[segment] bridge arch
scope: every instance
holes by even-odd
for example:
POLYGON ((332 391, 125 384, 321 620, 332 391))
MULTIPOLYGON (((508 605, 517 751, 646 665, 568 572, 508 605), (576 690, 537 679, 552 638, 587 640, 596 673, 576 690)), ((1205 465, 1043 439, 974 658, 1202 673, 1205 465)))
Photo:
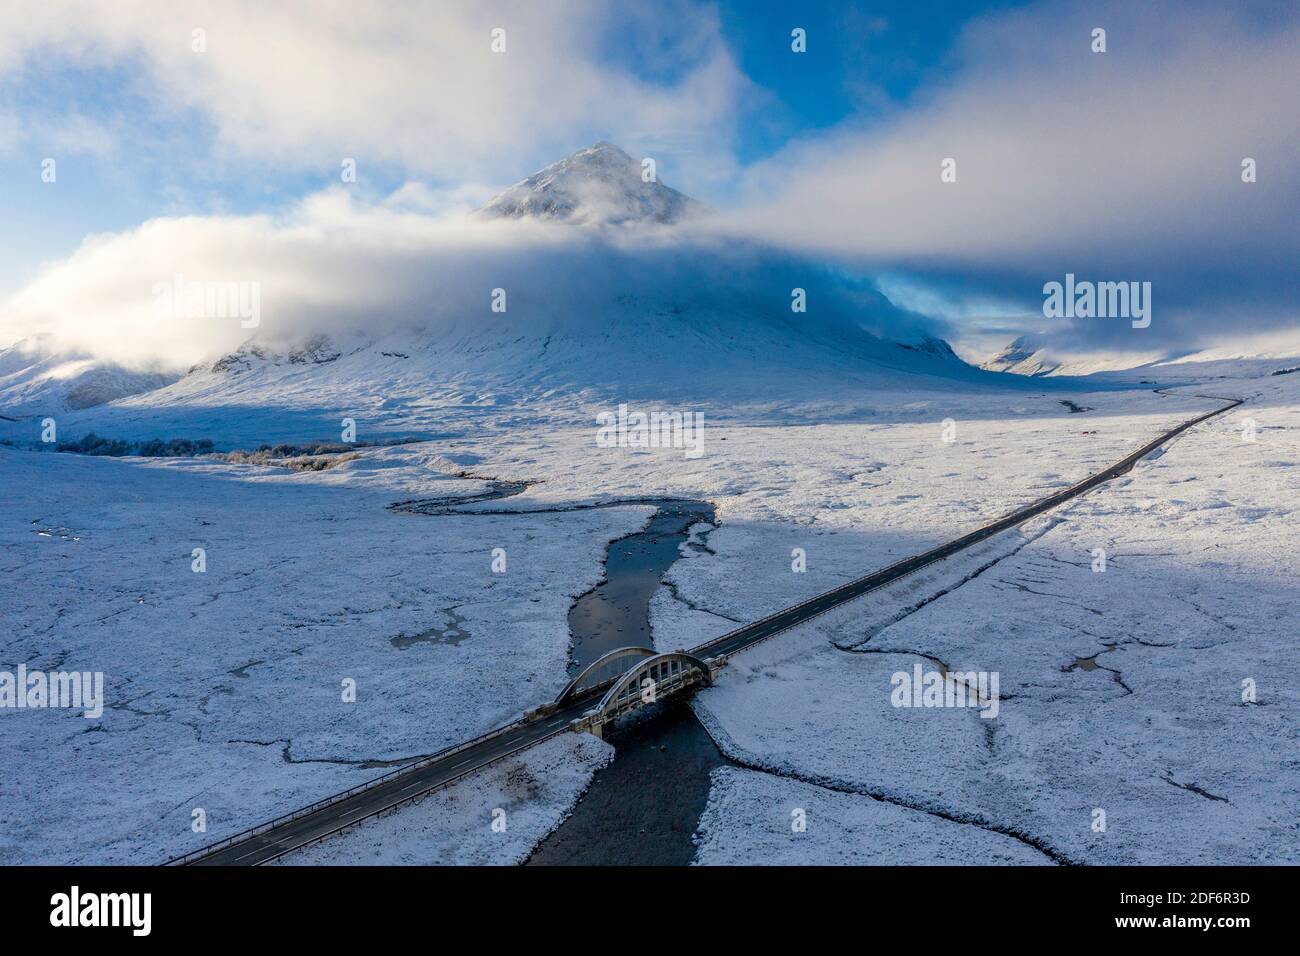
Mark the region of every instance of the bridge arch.
POLYGON ((722 661, 704 660, 683 651, 655 654, 639 662, 629 669, 610 686, 597 707, 590 711, 596 723, 608 722, 619 715, 640 705, 642 696, 642 683, 647 677, 653 681, 657 694, 669 694, 683 686, 700 683, 707 685, 712 683, 714 668, 722 661))
POLYGON ((610 651, 591 663, 569 682, 556 698, 550 708, 559 709, 583 694, 606 684, 622 675, 638 661, 657 656, 657 651, 643 647, 622 647, 610 651))

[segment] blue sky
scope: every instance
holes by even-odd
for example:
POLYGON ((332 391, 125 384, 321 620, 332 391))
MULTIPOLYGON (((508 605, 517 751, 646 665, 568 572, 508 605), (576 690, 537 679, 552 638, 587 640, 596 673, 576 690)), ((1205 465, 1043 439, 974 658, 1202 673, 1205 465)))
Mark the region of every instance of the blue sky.
POLYGON ((950 3, 939 0, 893 0, 874 2, 755 3, 731 0, 719 6, 722 25, 744 72, 771 95, 774 107, 745 126, 737 150, 744 163, 769 155, 791 138, 816 130, 824 130, 852 118, 867 124, 889 109, 902 108, 923 79, 933 79, 950 54, 954 41, 968 20, 1001 9, 1012 9, 1019 4, 1003 2, 950 3), (790 31, 792 21, 808 31, 808 56, 790 56, 790 31))

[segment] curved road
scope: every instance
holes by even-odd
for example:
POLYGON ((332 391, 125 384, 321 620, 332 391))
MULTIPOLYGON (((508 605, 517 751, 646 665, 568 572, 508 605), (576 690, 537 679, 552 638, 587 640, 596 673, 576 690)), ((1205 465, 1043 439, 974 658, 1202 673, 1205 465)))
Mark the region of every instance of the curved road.
MULTIPOLYGON (((537 721, 508 724, 475 739, 426 758, 310 806, 174 860, 168 864, 250 865, 268 862, 344 828, 444 786, 508 756, 569 730, 569 722, 583 713, 603 692, 603 687, 537 721)), ((1197 395, 1229 403, 1217 409, 1181 423, 1109 467, 1068 488, 1044 498, 950 542, 877 571, 692 648, 688 652, 701 657, 733 654, 756 644, 1050 510, 1128 471, 1142 458, 1191 427, 1238 406, 1246 400, 1197 395)))

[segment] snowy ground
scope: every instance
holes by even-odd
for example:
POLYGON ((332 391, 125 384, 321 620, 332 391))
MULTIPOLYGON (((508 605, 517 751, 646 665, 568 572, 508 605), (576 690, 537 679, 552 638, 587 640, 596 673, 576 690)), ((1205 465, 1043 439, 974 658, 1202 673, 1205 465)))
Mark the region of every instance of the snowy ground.
POLYGON ((107 701, 104 717, 96 722, 68 710, 5 710, 3 764, 24 769, 0 783, 0 860, 156 862, 378 775, 393 762, 432 752, 507 722, 566 682, 568 604, 600 579, 605 542, 639 527, 650 512, 645 508, 586 511, 568 515, 433 517, 390 513, 387 503, 414 496, 476 491, 483 483, 448 478, 411 461, 421 454, 404 448, 401 467, 388 468, 385 455, 309 474, 196 460, 122 460, 0 450, 0 480, 9 499, 2 526, 7 627, 2 650, 7 669, 103 671, 107 701), (492 573, 492 548, 507 549, 507 573, 492 573), (190 832, 193 809, 207 811, 207 834, 190 832), (206 572, 193 571, 193 548, 206 550, 206 572), (356 703, 343 701, 343 680, 356 681, 356 703))
POLYGON ((770 865, 796 865, 810 863, 845 865, 892 864, 904 859, 937 865, 1044 864, 1042 855, 1006 836, 957 823, 939 820, 929 814, 821 786, 807 785, 790 778, 726 766, 714 772, 712 793, 700 826, 702 834, 696 862, 709 865, 734 865, 761 862, 770 865))
POLYGON ((593 772, 614 758, 614 747, 588 735, 567 735, 553 739, 483 770, 455 786, 445 788, 392 812, 319 842, 276 861, 288 865, 496 865, 523 863, 537 843, 557 826, 585 790, 593 772))
MULTIPOLYGON (((941 841, 957 821, 975 837, 1010 836, 1048 860, 1094 863, 1295 863, 1300 857, 1300 735, 1297 722, 1299 668, 1294 653, 1300 584, 1293 551, 1300 534, 1300 387, 1275 380, 1258 402, 1186 434, 1126 477, 969 554, 865 598, 737 658, 715 687, 699 694, 695 708, 725 752, 740 765, 782 778, 780 784, 719 771, 700 835, 700 862, 948 862, 961 840, 941 841), (999 672, 1001 707, 996 719, 982 719, 977 709, 905 709, 891 706, 891 675, 919 664, 928 669, 999 672), (883 805, 931 815, 931 830, 903 842, 883 805), (792 832, 787 819, 796 805, 807 811, 806 832, 792 832), (1242 441, 1241 422, 1248 417, 1258 422, 1257 442, 1242 441), (1097 547, 1108 553, 1105 573, 1092 571, 1097 547), (1243 681, 1256 685, 1256 700, 1243 702, 1243 681)), ((669 625, 659 640, 676 643, 669 625)))
MULTIPOLYGON (((705 455, 595 447, 592 421, 515 425, 509 412, 431 410, 417 429, 446 438, 378 449, 328 471, 302 473, 209 460, 108 460, 0 447, 6 626, 0 668, 104 670, 109 708, 98 722, 55 710, 1 712, 0 758, 23 771, 0 780, 0 862, 155 862, 262 821, 511 719, 564 684, 569 603, 600 579, 604 545, 644 524, 645 506, 494 516, 404 516, 385 509, 394 500, 475 494, 484 482, 448 477, 449 462, 495 478, 538 481, 522 495, 474 507, 516 511, 666 494, 715 501, 721 526, 696 531, 707 550, 686 550, 651 607, 659 645, 684 647, 947 539, 1088 474, 1212 403, 1188 394, 1029 392, 870 396, 875 415, 823 425, 740 416, 706 427, 705 455), (490 571, 495 547, 507 549, 507 573, 490 571), (805 549, 807 573, 791 572, 792 548, 805 549), (207 811, 207 833, 191 833, 191 812, 207 811), (206 548, 207 571, 191 571, 194 547, 206 548), (356 703, 340 700, 343 679, 357 681, 356 703), (943 441, 943 418, 955 419, 955 441, 943 441), (1090 411, 1068 413, 1063 396, 1090 411)), ((749 845, 776 862, 930 861, 931 850, 1013 862, 1067 859, 1157 862, 1296 859, 1295 667, 1283 653, 1296 632, 1294 546, 1300 383, 1283 376, 1185 390, 1267 397, 1179 440, 1167 454, 1062 512, 947 567, 741 655, 697 709, 728 754, 750 769, 720 772, 701 829, 701 862, 737 861, 749 845), (897 711, 888 706, 889 675, 920 655, 1002 674, 1002 713, 990 722, 960 711, 897 711), (900 612, 991 560, 994 566, 912 614, 900 612), (793 802, 809 811, 801 843, 782 844, 793 802), (1260 422, 1259 442, 1243 444, 1236 430, 1248 414, 1260 422), (1259 705, 1240 705, 1242 678, 1258 681, 1259 705), (1092 547, 1111 552, 1107 574, 1088 570, 1092 547), (1107 833, 1088 829, 1096 807, 1108 811, 1107 833), (1060 668, 1104 650, 1094 670, 1060 668)), ((519 859, 566 811, 607 752, 572 742, 548 747, 297 855, 289 861, 504 862, 519 859), (505 835, 491 832, 482 814, 502 805, 512 820, 505 835)), ((293 434, 297 415, 284 415, 277 438, 322 437, 293 434)))

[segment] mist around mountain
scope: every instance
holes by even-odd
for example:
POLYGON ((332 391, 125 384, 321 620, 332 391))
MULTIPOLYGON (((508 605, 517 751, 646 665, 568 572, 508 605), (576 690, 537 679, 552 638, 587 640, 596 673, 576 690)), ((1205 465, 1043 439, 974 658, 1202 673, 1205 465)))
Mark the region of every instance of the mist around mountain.
POLYGON ((873 396, 975 389, 1020 390, 1051 379, 1178 361, 1168 354, 1063 356, 1045 338, 1022 336, 977 368, 953 353, 944 323, 894 304, 871 279, 843 265, 718 232, 708 207, 645 175, 643 164, 612 144, 596 143, 520 181, 467 218, 452 220, 360 206, 348 196, 324 194, 279 222, 267 219, 161 220, 87 247, 19 298, 46 315, 71 318, 0 353, 0 412, 12 419, 106 407, 130 412, 140 437, 150 437, 148 416, 167 412, 174 427, 214 428, 213 409, 246 416, 291 409, 324 420, 340 408, 363 409, 391 423, 430 425, 428 407, 516 407, 582 416, 588 406, 635 398, 712 405, 715 416, 740 409, 829 420, 870 410, 873 396), (172 275, 205 276, 204 262, 220 263, 222 275, 258 277, 264 314, 252 332, 230 318, 182 319, 156 316, 139 292, 172 275))
POLYGON ((174 381, 178 376, 165 371, 135 368, 74 350, 60 349, 41 335, 22 339, 0 350, 0 409, 5 415, 48 414, 86 409, 159 388, 174 381))
MULTIPOLYGON (((446 403, 531 404, 615 400, 628 394, 733 405, 823 404, 827 408, 876 388, 933 388, 953 379, 995 388, 998 377, 963 363, 948 345, 944 324, 893 304, 867 276, 765 243, 741 241, 711 231, 709 208, 656 180, 646 181, 641 163, 610 143, 596 143, 525 179, 461 222, 359 209, 349 198, 326 197, 282 225, 240 220, 204 224, 200 243, 185 243, 186 221, 162 220, 79 254, 99 286, 48 278, 37 300, 46 313, 59 314, 60 302, 112 301, 121 333, 104 339, 101 326, 82 325, 113 349, 136 347, 144 354, 124 357, 78 345, 75 333, 51 334, 48 341, 71 343, 101 388, 77 392, 94 405, 121 399, 132 409, 402 407, 436 394, 446 403), (160 319, 122 305, 127 293, 151 286, 158 272, 202 276, 201 261, 171 262, 160 250, 197 245, 225 257, 226 274, 259 276, 263 316, 252 333, 230 319, 160 319), (128 360, 171 362, 168 374, 130 375, 128 360), (129 277, 124 262, 145 245, 149 271, 129 277), (193 336, 208 336, 206 354, 193 336)), ((57 390, 26 389, 23 411, 71 408, 57 390)))

